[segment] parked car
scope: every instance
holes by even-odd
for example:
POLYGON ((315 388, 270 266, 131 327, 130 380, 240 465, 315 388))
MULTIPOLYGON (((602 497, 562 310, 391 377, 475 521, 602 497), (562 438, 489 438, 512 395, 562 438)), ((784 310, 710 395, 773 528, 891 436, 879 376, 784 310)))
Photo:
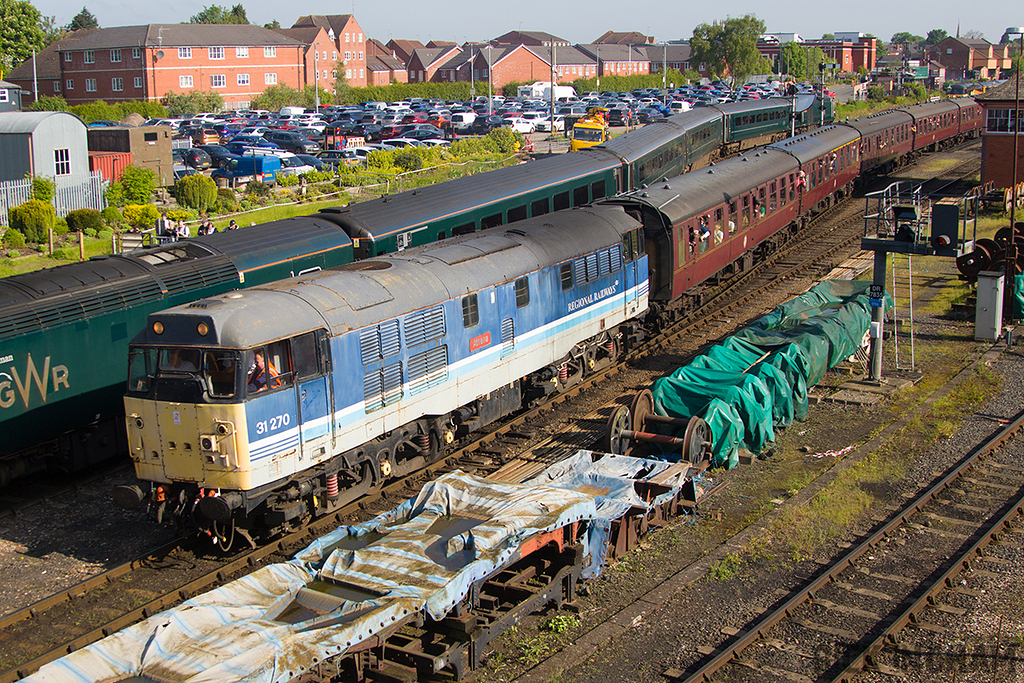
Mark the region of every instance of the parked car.
POLYGON ((362 136, 366 142, 369 142, 377 141, 383 138, 383 127, 375 123, 359 123, 353 131, 353 135, 362 136))
POLYGON ((402 138, 410 140, 422 140, 441 139, 444 137, 444 133, 436 128, 434 130, 425 127, 407 131, 401 134, 402 138))
POLYGON ((313 166, 304 162, 296 154, 287 154, 279 157, 281 165, 281 175, 289 176, 294 175, 300 175, 307 172, 315 170, 313 166))
POLYGON ((563 115, 556 114, 554 118, 553 127, 549 115, 535 121, 535 130, 544 132, 559 131, 564 130, 565 120, 565 116, 563 115))
POLYGON ((237 156, 225 147, 220 145, 204 145, 197 147, 209 155, 212 168, 221 168, 237 156))
POLYGON ((283 149, 298 153, 315 153, 320 151, 320 146, 299 133, 293 131, 279 130, 271 130, 264 134, 264 138, 269 141, 274 143, 283 149))
POLYGON ((503 118, 498 115, 481 115, 474 120, 470 130, 471 133, 480 135, 488 133, 492 129, 501 127, 503 118))
POLYGON ((250 152, 254 149, 271 149, 276 150, 280 149, 277 145, 262 138, 254 139, 241 139, 237 138, 223 147, 230 152, 237 155, 243 155, 250 152))
POLYGON ((211 156, 205 151, 198 148, 190 148, 183 151, 183 160, 186 165, 199 170, 207 169, 211 167, 211 156))
POLYGON ((325 150, 316 156, 322 162, 337 168, 341 166, 352 165, 358 165, 360 161, 355 153, 349 153, 349 150, 325 150))
POLYGON ((333 170, 334 166, 312 155, 298 154, 300 155, 296 155, 300 161, 307 165, 311 166, 316 172, 329 172, 333 170))

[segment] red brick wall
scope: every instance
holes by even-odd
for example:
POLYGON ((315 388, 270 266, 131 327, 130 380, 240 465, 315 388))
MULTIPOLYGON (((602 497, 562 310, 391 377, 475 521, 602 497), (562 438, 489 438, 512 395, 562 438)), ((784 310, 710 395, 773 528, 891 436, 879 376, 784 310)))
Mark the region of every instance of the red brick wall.
POLYGON ((91 50, 92 62, 87 62, 87 52, 79 50, 62 53, 59 57, 62 71, 62 93, 69 104, 79 104, 100 100, 111 102, 130 100, 146 99, 148 95, 145 73, 145 50, 139 47, 139 57, 133 57, 133 47, 120 48, 120 61, 113 61, 112 53, 117 50, 105 49, 91 50), (122 90, 115 92, 113 81, 116 77, 121 79, 122 90), (86 90, 90 79, 95 81, 96 90, 86 90), (136 87, 136 77, 141 77, 140 87, 136 87), (67 87, 67 81, 71 81, 72 88, 67 87))
MULTIPOLYGON (((1013 135, 1008 133, 983 135, 983 139, 981 179, 981 183, 993 182, 995 187, 999 189, 1009 188, 1012 184, 1013 158, 1013 135)), ((1018 144, 1018 158, 1017 162, 1018 182, 1024 181, 1024 139, 1019 139, 1018 144)))
POLYGON ((354 17, 351 17, 342 29, 335 37, 340 60, 344 60, 349 85, 356 87, 362 87, 368 84, 368 75, 366 71, 366 51, 367 37, 354 17))

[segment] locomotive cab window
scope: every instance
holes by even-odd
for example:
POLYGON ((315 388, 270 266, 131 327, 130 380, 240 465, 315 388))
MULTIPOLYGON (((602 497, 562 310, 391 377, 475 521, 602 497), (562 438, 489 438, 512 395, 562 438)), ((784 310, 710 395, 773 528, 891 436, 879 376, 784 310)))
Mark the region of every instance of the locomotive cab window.
POLYGON ((530 301, 530 295, 529 282, 528 278, 524 277, 516 280, 515 283, 515 290, 516 304, 517 308, 522 308, 529 305, 530 301))
POLYGON ((247 394, 252 395, 265 391, 279 389, 292 383, 294 376, 287 341, 281 341, 247 350, 245 355, 247 368, 246 379, 247 394))
POLYGON ((134 348, 130 350, 128 394, 162 400, 196 403, 213 400, 232 398, 239 393, 238 387, 242 378, 239 372, 239 352, 232 350, 185 348, 134 348))

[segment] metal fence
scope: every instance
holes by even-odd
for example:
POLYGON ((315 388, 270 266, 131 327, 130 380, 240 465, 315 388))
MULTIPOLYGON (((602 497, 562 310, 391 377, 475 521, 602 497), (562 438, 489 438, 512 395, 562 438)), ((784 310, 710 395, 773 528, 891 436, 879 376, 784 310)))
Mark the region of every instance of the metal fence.
MULTIPOLYGON (((89 174, 59 176, 55 178, 56 187, 53 203, 59 216, 66 216, 69 211, 84 208, 91 208, 99 210, 105 209, 104 186, 102 175, 98 170, 89 174)), ((32 192, 32 183, 31 179, 0 182, 0 225, 8 225, 9 210, 29 200, 32 192)))

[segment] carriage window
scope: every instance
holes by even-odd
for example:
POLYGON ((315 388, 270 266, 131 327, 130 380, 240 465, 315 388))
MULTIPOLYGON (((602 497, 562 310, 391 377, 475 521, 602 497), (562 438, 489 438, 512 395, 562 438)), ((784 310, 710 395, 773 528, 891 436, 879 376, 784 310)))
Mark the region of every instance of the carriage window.
POLYGON ((502 225, 503 221, 501 212, 498 214, 483 218, 481 222, 482 229, 490 228, 502 225))
POLYGON ((535 201, 531 205, 531 216, 537 216, 546 214, 550 211, 549 205, 549 201, 547 198, 535 201))
POLYGON ((578 207, 587 204, 589 201, 589 188, 587 186, 576 188, 573 191, 573 205, 578 207))
POLYGON ((764 217, 766 210, 766 192, 765 187, 761 186, 758 190, 758 197, 755 201, 755 205, 758 207, 758 211, 759 217, 764 217))
POLYGON ((516 280, 515 285, 516 304, 517 308, 522 308, 530 304, 530 294, 528 278, 524 277, 516 280))
POLYGON ((561 287, 563 291, 570 290, 573 286, 573 274, 571 262, 561 264, 560 269, 560 273, 561 287))
POLYGON ((320 374, 319 369, 319 364, 315 334, 311 332, 292 339, 291 345, 292 357, 297 378, 301 380, 320 374))
POLYGON ((456 227, 452 229, 452 235, 455 236, 474 233, 476 229, 476 224, 472 222, 470 223, 464 224, 456 227))
POLYGON ((729 235, 733 235, 736 231, 736 223, 737 217, 736 215, 737 205, 735 201, 730 201, 728 208, 728 221, 729 235))
POLYGON ((772 182, 770 186, 769 194, 770 198, 769 207, 769 212, 773 213, 778 209, 777 200, 777 182, 772 182))
POLYGON ((595 201, 606 196, 606 192, 605 181, 601 180, 603 181, 596 182, 591 185, 592 198, 595 201))
POLYGON ((741 228, 744 229, 750 226, 750 196, 746 194, 743 198, 743 206, 741 218, 741 228))
POLYGON ((570 195, 568 191, 554 195, 554 210, 557 211, 570 208, 570 195))
POLYGON ((463 323, 465 328, 473 327, 479 324, 479 315, 477 298, 477 294, 473 293, 462 298, 462 305, 463 323))
POLYGON ((715 209, 714 234, 714 242, 716 245, 721 244, 724 239, 724 234, 723 230, 724 224, 723 220, 724 212, 722 208, 715 209))
POLYGON ((526 219, 527 217, 527 207, 524 205, 519 207, 509 208, 507 214, 509 223, 526 219))
POLYGON ((786 189, 787 179, 785 175, 780 178, 779 203, 780 207, 784 206, 787 202, 787 187, 786 189))

